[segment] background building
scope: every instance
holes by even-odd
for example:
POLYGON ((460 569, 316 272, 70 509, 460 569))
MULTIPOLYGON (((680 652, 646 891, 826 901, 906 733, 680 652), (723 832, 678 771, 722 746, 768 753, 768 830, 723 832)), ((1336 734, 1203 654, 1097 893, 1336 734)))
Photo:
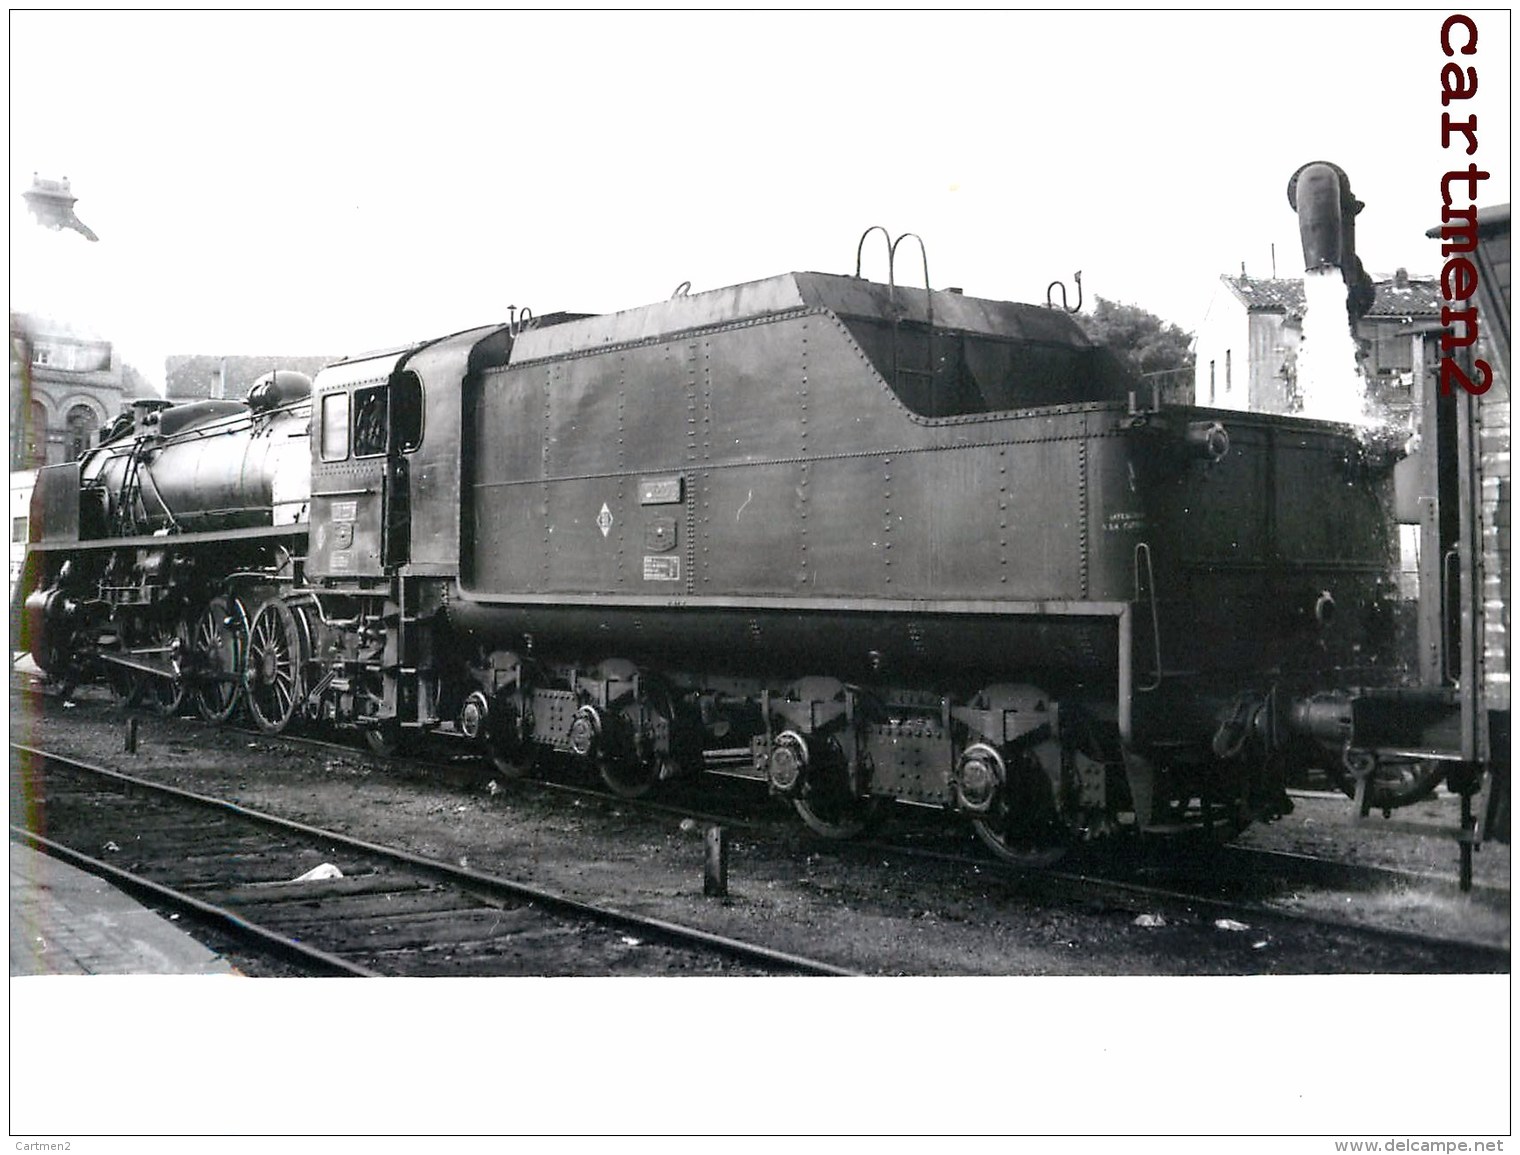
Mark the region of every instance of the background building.
MULTIPOLYGON (((1193 394, 1197 404, 1237 410, 1290 414, 1303 410, 1295 371, 1305 305, 1303 279, 1251 278, 1223 276, 1198 333, 1193 394)), ((1392 279, 1375 282, 1375 299, 1370 311, 1356 325, 1360 361, 1370 397, 1393 422, 1408 422, 1412 410, 1420 344, 1440 330, 1441 288, 1435 279, 1413 278, 1401 268, 1392 279)))
POLYGON ((35 484, 36 471, 21 471, 10 473, 11 500, 9 561, 10 565, 10 582, 13 591, 18 579, 26 543, 29 539, 29 508, 31 494, 35 484))
POLYGON ((75 459, 93 440, 98 429, 117 415, 126 399, 154 392, 137 371, 121 363, 113 342, 63 321, 22 313, 10 314, 10 470, 30 470, 75 459))

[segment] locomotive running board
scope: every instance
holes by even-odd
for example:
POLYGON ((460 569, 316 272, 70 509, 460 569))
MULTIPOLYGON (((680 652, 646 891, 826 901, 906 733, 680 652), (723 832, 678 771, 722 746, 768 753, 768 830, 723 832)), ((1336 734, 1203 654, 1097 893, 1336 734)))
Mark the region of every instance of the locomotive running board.
POLYGON ((27 552, 42 553, 85 550, 109 550, 125 548, 161 548, 168 545, 179 546, 202 544, 218 545, 234 541, 307 535, 310 523, 303 521, 274 526, 260 526, 226 530, 191 531, 172 534, 93 539, 42 541, 28 543, 27 552))

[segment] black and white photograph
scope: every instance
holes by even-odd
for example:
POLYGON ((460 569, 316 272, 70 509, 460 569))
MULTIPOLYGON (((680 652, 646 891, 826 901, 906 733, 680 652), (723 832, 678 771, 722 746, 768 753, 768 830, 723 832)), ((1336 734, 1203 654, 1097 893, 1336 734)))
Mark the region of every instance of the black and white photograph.
POLYGON ((10 10, 9 1124, 15 1150, 100 1152, 580 1148, 615 1140, 759 1150, 791 1137, 863 1151, 956 1140, 981 1150, 1502 1152, 1512 1133, 1510 262, 1511 14, 1508 10, 10 10))

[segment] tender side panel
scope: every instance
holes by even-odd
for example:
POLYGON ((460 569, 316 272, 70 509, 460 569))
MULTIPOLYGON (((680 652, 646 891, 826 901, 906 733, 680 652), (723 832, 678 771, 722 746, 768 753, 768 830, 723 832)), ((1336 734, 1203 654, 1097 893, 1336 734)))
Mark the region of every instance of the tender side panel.
POLYGON ((526 593, 925 598, 1071 598, 1083 596, 1082 414, 1076 412, 930 423, 915 419, 901 406, 842 326, 828 315, 796 313, 663 341, 519 366, 486 377, 478 404, 478 473, 473 488, 475 559, 466 587, 488 594, 526 593))

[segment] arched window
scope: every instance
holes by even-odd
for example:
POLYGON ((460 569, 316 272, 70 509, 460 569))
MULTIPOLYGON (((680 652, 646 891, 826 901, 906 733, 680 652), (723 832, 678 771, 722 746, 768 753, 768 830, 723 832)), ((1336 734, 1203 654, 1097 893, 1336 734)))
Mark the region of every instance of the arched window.
POLYGON ((66 452, 65 460, 72 461, 79 459, 91 446, 100 423, 94 409, 87 405, 80 404, 72 407, 67 414, 65 442, 66 452))
POLYGON ((30 402, 27 418, 22 422, 16 442, 15 467, 22 470, 36 469, 46 464, 47 436, 47 408, 41 401, 30 402))

